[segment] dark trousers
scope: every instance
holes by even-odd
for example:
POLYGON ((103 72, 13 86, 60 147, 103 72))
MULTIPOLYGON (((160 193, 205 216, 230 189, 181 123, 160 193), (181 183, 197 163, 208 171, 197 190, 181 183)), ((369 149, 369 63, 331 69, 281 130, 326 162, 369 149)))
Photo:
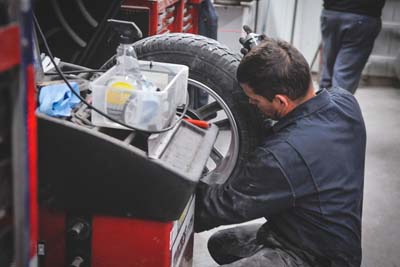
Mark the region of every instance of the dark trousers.
POLYGON ((329 88, 335 86, 343 88, 354 94, 358 86, 362 71, 366 63, 373 48, 374 42, 381 28, 381 19, 368 16, 350 13, 333 11, 324 9, 321 14, 321 27, 323 46, 322 57, 323 65, 320 83, 320 88, 329 88))
POLYGON ((213 259, 220 265, 230 267, 255 267, 259 266, 266 267, 310 267, 310 265, 290 250, 285 249, 279 242, 272 237, 264 235, 272 246, 267 246, 258 236, 259 230, 262 224, 251 224, 232 228, 219 231, 211 236, 208 242, 208 249, 213 259))
POLYGON ((218 16, 214 7, 210 0, 203 0, 200 7, 199 22, 199 35, 201 35, 217 40, 218 20, 218 16))
MULTIPOLYGON (((218 16, 214 7, 210 0, 203 0, 200 7, 199 21, 198 26, 199 24, 199 34, 206 37, 217 40, 218 20, 218 16)), ((208 103, 208 93, 197 88, 193 88, 189 85, 189 94, 191 98, 191 108, 196 109, 200 108, 208 103)))

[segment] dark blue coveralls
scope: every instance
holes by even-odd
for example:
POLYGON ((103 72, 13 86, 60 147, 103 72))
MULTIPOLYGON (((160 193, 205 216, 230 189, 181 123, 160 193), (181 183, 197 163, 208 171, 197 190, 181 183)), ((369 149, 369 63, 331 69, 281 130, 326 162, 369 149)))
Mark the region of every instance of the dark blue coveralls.
POLYGON ((224 185, 211 185, 201 182, 198 188, 196 198, 195 231, 199 232, 223 225, 245 222, 256 218, 265 217, 268 221, 262 226, 247 225, 218 232, 209 239, 210 254, 220 264, 235 266, 360 266, 361 262, 361 229, 366 133, 362 115, 356 99, 348 92, 342 89, 333 88, 328 91, 324 89, 318 92, 316 96, 296 108, 273 126, 272 131, 250 157, 241 175, 229 179, 224 185))

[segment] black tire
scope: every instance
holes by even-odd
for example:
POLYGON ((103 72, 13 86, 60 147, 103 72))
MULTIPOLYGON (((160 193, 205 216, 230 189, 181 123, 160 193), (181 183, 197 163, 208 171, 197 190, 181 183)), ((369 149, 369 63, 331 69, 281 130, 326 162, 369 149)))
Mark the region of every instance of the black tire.
MULTIPOLYGON (((233 116, 234 121, 232 127, 237 125, 238 143, 232 144, 238 146, 237 158, 232 157, 231 161, 234 161, 234 168, 228 173, 216 173, 208 176, 210 182, 215 182, 220 183, 231 177, 237 175, 243 167, 243 163, 249 152, 251 152, 259 142, 262 134, 262 122, 261 117, 254 107, 249 105, 248 99, 241 89, 236 79, 236 71, 240 60, 240 56, 232 52, 225 46, 214 40, 201 36, 189 34, 175 33, 177 34, 158 35, 149 37, 135 43, 135 49, 139 59, 153 61, 181 64, 185 65, 189 67, 189 78, 198 82, 208 87, 218 95, 223 100, 233 116)), ((198 119, 211 120, 213 116, 204 117, 198 115, 198 119)), ((221 124, 221 128, 227 127, 221 124)))

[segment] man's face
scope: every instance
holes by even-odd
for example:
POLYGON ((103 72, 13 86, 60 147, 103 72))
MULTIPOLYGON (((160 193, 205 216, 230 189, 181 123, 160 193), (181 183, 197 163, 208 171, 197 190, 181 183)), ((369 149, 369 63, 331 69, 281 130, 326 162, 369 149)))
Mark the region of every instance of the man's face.
POLYGON ((249 99, 249 103, 255 105, 265 116, 274 120, 278 120, 281 116, 279 115, 280 113, 281 107, 277 101, 273 100, 272 102, 267 99, 264 97, 255 93, 254 93, 253 89, 246 84, 241 84, 241 86, 245 93, 248 97, 249 99))

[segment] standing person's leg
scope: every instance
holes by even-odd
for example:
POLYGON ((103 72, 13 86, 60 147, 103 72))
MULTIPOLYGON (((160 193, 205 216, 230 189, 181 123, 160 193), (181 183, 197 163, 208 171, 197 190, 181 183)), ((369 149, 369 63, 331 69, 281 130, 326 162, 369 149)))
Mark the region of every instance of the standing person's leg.
MULTIPOLYGON (((200 8, 198 24, 198 34, 212 39, 217 40, 218 22, 218 16, 215 8, 213 4, 210 0, 203 0, 201 3, 200 8)), ((209 99, 208 94, 206 91, 198 89, 192 89, 190 91, 194 98, 193 103, 193 107, 191 108, 197 109, 207 104, 209 99)))
POLYGON ((347 13, 346 18, 345 33, 342 39, 342 46, 337 56, 334 68, 334 75, 332 81, 332 85, 341 87, 353 93, 355 92, 358 86, 362 71, 366 64, 370 54, 373 48, 374 42, 381 28, 381 19, 360 15, 347 13))
POLYGON ((200 7, 199 22, 199 35, 201 35, 217 40, 218 20, 218 16, 215 8, 213 4, 210 0, 203 0, 200 7))
POLYGON ((324 9, 321 14, 321 30, 323 46, 322 47, 322 72, 320 82, 320 88, 330 88, 332 85, 332 80, 334 68, 336 57, 339 51, 341 44, 341 30, 340 32, 341 24, 340 17, 341 13, 339 12, 327 10, 324 9))

